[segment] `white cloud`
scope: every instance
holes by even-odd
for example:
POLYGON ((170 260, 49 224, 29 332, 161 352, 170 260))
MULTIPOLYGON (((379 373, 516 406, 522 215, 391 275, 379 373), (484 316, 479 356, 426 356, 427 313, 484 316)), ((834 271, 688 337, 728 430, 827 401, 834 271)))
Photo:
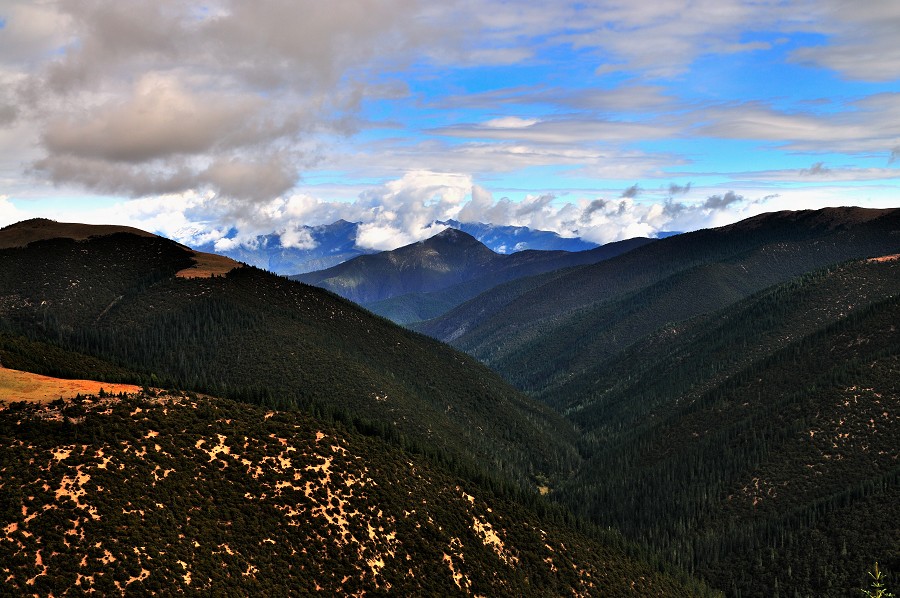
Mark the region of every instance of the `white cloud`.
POLYGON ((282 246, 287 248, 308 249, 313 249, 318 245, 308 230, 289 227, 280 233, 280 239, 282 246))
POLYGON ((828 68, 836 71, 846 78, 873 81, 892 81, 900 77, 900 47, 897 43, 897 33, 900 29, 900 4, 892 0, 872 0, 850 3, 837 0, 823 0, 813 9, 819 18, 819 32, 828 36, 828 43, 799 48, 790 57, 798 63, 828 68))
POLYGON ((423 42, 431 31, 428 24, 414 23, 419 0, 372 0, 338 5, 307 1, 260 0, 251 4, 230 0, 204 4, 174 0, 125 0, 119 3, 71 0, 65 2, 11 3, 0 14, 5 23, 0 36, 0 128, 17 123, 38 144, 30 172, 60 185, 133 197, 207 190, 242 201, 266 201, 289 192, 299 172, 317 161, 318 136, 324 133, 346 134, 357 126, 354 116, 367 93, 377 97, 396 96, 399 86, 379 80, 378 71, 404 63, 406 50, 423 42))
POLYGON ((670 124, 662 122, 651 123, 593 119, 584 119, 562 119, 551 121, 518 121, 515 126, 499 126, 492 121, 478 125, 461 124, 432 130, 434 134, 456 137, 498 140, 515 140, 533 143, 576 145, 584 143, 631 143, 641 140, 657 140, 673 136, 679 130, 670 124))
POLYGON ((811 153, 841 152, 850 154, 861 153, 880 153, 888 157, 893 149, 900 146, 900 93, 881 93, 852 102, 841 109, 825 114, 781 111, 758 102, 751 102, 711 107, 696 116, 708 123, 697 128, 696 134, 728 139, 751 139, 765 141, 792 150, 811 153))
POLYGON ((829 114, 808 106, 790 111, 768 103, 689 101, 681 89, 700 85, 691 70, 707 56, 768 51, 784 37, 797 45, 806 41, 795 33, 821 34, 825 42, 792 50, 791 61, 834 70, 846 78, 891 81, 900 76, 900 7, 891 0, 851 4, 837 0, 659 0, 651 3, 620 0, 539 3, 514 0, 361 0, 353 2, 215 0, 205 3, 177 0, 49 0, 41 3, 6 0, 0 14, 0 178, 5 194, 43 183, 138 199, 121 204, 145 216, 144 223, 182 238, 221 239, 233 225, 245 241, 257 234, 281 230, 298 247, 307 242, 296 227, 344 218, 365 221, 365 242, 380 247, 429 235, 434 220, 463 215, 572 233, 585 229, 598 240, 629 232, 718 221, 727 210, 703 211, 710 197, 726 198, 729 191, 748 199, 725 206, 734 214, 755 201, 757 181, 825 183, 894 179, 894 169, 834 165, 807 168, 731 174, 748 188, 679 188, 679 201, 696 209, 675 211, 646 181, 670 181, 672 167, 690 163, 691 156, 664 150, 652 142, 705 135, 719 139, 748 139, 786 150, 811 154, 883 155, 890 162, 900 153, 900 93, 883 93, 832 106, 829 114), (574 88, 565 63, 559 72, 509 88, 466 95, 466 84, 447 78, 447 89, 463 92, 448 98, 405 97, 422 91, 404 79, 438 77, 460 66, 524 65, 541 74, 563 48, 585 78, 574 88), (563 201, 548 189, 535 188, 522 202, 496 199, 472 182, 533 167, 554 168, 576 178, 617 181, 618 188, 563 201), (421 120, 385 115, 397 138, 376 134, 348 144, 345 136, 365 126, 371 98, 399 98, 447 113, 423 134, 421 120), (390 181, 368 189, 352 202, 328 201, 297 189, 296 182, 317 166, 353 181, 390 181), (595 200, 617 196, 632 181, 642 181, 640 201, 587 211, 595 200), (25 183, 24 171, 41 183, 25 183))
POLYGON ((0 227, 6 226, 29 218, 27 214, 19 209, 9 201, 9 195, 0 195, 0 227))
POLYGON ((508 116, 489 120, 483 123, 483 127, 503 129, 518 129, 532 126, 538 123, 540 119, 525 119, 514 116, 508 116))

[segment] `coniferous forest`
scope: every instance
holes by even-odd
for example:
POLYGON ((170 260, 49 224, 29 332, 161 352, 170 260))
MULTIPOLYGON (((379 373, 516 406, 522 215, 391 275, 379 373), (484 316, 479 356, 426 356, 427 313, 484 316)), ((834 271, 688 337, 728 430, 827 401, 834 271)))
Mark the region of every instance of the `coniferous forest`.
MULTIPOLYGON (((67 238, 55 231, 26 242, 0 244, 0 365, 34 374, 136 384, 145 388, 140 396, 79 398, 41 406, 7 399, 0 413, 2 587, 11 593, 118 592, 290 593, 456 595, 848 596, 869 585, 868 571, 876 560, 896 589, 900 553, 900 210, 830 209, 770 214, 729 226, 639 244, 619 256, 498 283, 411 332, 332 293, 240 264, 220 275, 184 277, 202 256, 163 238, 120 232, 67 238)), ((21 233, 13 224, 0 237, 21 233)))

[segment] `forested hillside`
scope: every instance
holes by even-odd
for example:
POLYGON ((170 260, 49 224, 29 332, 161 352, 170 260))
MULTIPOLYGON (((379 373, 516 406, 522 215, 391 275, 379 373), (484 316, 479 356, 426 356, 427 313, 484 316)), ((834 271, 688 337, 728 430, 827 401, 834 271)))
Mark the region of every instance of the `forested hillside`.
MULTIPOLYGON (((246 525, 246 509, 263 507, 273 523, 320 496, 289 486, 283 459, 302 459, 303 472, 345 471, 374 492, 328 499, 321 524, 303 531, 304 542, 335 556, 333 577, 304 577, 330 592, 400 590, 415 594, 556 595, 573 591, 592 595, 688 595, 707 592, 697 581, 648 570, 644 548, 731 596, 846 596, 866 585, 865 571, 877 560, 890 572, 900 568, 900 328, 900 210, 843 209, 763 215, 734 225, 655 241, 597 264, 565 268, 500 284, 422 327, 466 348, 532 396, 522 395, 481 364, 433 340, 394 325, 326 291, 231 262, 217 263, 165 239, 113 229, 56 238, 8 227, 0 235, 0 365, 59 376, 117 381, 221 395, 244 403, 175 393, 171 399, 128 399, 121 412, 91 403, 43 410, 19 405, 0 414, 7 464, 19 462, 24 449, 47 456, 23 469, 1 464, 42 488, 2 503, 11 557, 28 563, 11 587, 49 582, 49 560, 73 570, 60 583, 86 589, 73 561, 17 532, 31 522, 56 543, 70 541, 50 501, 90 513, 91 502, 82 499, 82 473, 100 476, 94 445, 132 467, 135 450, 163 471, 189 469, 200 485, 193 494, 185 477, 164 476, 192 514, 207 495, 227 497, 228 520, 189 515, 218 548, 209 553, 170 536, 156 557, 166 573, 154 578, 140 544, 105 545, 101 561, 122 563, 122 570, 93 580, 104 590, 129 582, 175 584, 208 589, 241 568, 240 589, 262 592, 263 574, 296 563, 313 570, 319 561, 282 553, 265 557, 235 548, 236 538, 287 545, 294 540, 246 525), (246 478, 257 458, 245 456, 258 449, 271 474, 246 478), (371 524, 374 495, 394 527, 371 524), (400 566, 396 555, 422 553, 422 568, 400 566), (338 439, 331 453, 319 452, 319 433, 338 439), (291 429, 307 440, 303 450, 286 440, 291 429), (207 463, 236 485, 224 491, 207 463), (341 551, 319 544, 337 536, 345 538, 341 551), (413 507, 419 487, 429 513, 413 507), (570 554, 562 569, 555 555, 570 554)), ((108 526, 137 524, 111 511, 99 520, 81 518, 78 529, 111 538, 108 526)), ((162 483, 156 469, 141 472, 149 485, 162 483)))
POLYGON ((558 511, 544 507, 542 513, 451 474, 383 442, 296 412, 278 412, 230 401, 188 394, 60 401, 45 406, 14 403, 0 406, 0 592, 5 595, 125 594, 130 595, 382 595, 386 594, 458 596, 497 595, 536 596, 558 595, 659 596, 705 595, 705 589, 682 575, 662 574, 612 534, 575 531, 558 511))
MULTIPOLYGON (((214 393, 279 408, 297 408, 367 425, 453 462, 534 487, 534 475, 568 475, 579 463, 571 427, 549 409, 525 398, 472 359, 427 338, 405 331, 327 292, 248 267, 236 268, 223 276, 187 278, 176 275, 195 264, 194 252, 165 239, 121 233, 82 240, 50 239, 0 251, 0 325, 10 332, 111 362, 117 369, 82 373, 80 377, 102 375, 124 381, 214 393)), ((47 364, 44 373, 66 368, 66 364, 47 364)), ((17 230, 13 227, 0 231, 0 237, 17 230)))
POLYGON ((417 327, 421 331, 447 341, 484 361, 520 387, 536 392, 555 379, 578 371, 588 363, 597 363, 665 324, 722 308, 750 294, 824 266, 850 259, 893 253, 900 245, 900 210, 867 210, 856 208, 837 208, 817 211, 768 213, 727 227, 704 230, 663 239, 609 260, 572 270, 561 276, 552 273, 520 285, 506 285, 481 295, 441 317, 417 327))
POLYGON ((766 596, 777 585, 788 595, 845 596, 869 560, 878 560, 889 569, 900 570, 900 529, 891 522, 900 520, 900 335, 900 261, 878 263, 855 262, 816 273, 756 295, 734 307, 661 330, 619 356, 594 377, 580 376, 545 395, 578 424, 592 457, 557 497, 596 521, 613 526, 656 547, 719 587, 743 596, 766 596))
POLYGON ((597 523, 612 526, 660 551, 734 596, 823 596, 846 596, 860 586, 867 561, 878 560, 890 570, 900 570, 900 530, 892 522, 900 520, 900 427, 898 423, 900 376, 900 298, 900 210, 846 209, 765 215, 726 227, 666 239, 602 263, 503 284, 423 327, 480 357, 521 388, 558 410, 577 426, 587 461, 574 478, 554 490, 555 498, 597 523))

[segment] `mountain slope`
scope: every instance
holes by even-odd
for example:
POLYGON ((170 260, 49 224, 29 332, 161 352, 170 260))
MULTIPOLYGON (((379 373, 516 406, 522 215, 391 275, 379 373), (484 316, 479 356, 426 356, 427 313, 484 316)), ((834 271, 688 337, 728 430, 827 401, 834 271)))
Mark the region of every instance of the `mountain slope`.
MULTIPOLYGON (((349 421, 359 420, 387 436, 401 436, 403 441, 469 468, 490 471, 529 485, 533 474, 564 475, 578 463, 572 428, 550 411, 517 393, 484 367, 445 346, 392 325, 327 292, 247 267, 236 268, 224 275, 189 278, 177 275, 197 264, 196 253, 165 239, 120 233, 83 240, 51 239, 0 251, 0 328, 66 349, 99 357, 140 377, 123 375, 116 381, 148 383, 209 392, 285 408, 299 408, 349 421)), ((44 367, 66 369, 59 362, 44 367)))
POLYGON ((469 234, 453 229, 447 229, 430 239, 387 252, 359 257, 329 269, 292 277, 296 280, 323 287, 373 309, 378 313, 389 316, 412 305, 416 315, 429 315, 436 310, 454 306, 502 282, 561 268, 595 262, 617 255, 650 242, 650 239, 635 239, 579 253, 536 251, 523 251, 508 255, 496 254, 469 234))
POLYGON ((553 497, 599 524, 621 529, 627 536, 650 545, 733 596, 845 596, 864 584, 861 574, 874 559, 890 570, 900 570, 896 522, 900 495, 898 392, 900 388, 900 261, 900 210, 835 209, 812 212, 769 214, 727 227, 663 240, 603 263, 538 276, 502 285, 421 328, 441 331, 541 400, 553 406, 577 426, 587 460, 574 477, 555 490, 553 497))
POLYGON ((538 391, 560 378, 595 364, 666 324, 720 309, 750 294, 823 266, 851 259, 894 252, 900 243, 900 210, 866 210, 853 207, 815 211, 766 214, 730 226, 669 237, 613 259, 570 271, 501 301, 493 301, 489 292, 418 329, 454 344, 492 366, 521 388, 538 391))
POLYGON ((12 595, 117 594, 288 595, 497 595, 538 596, 555 595, 680 596, 705 592, 698 584, 660 572, 633 555, 611 534, 589 536, 573 531, 551 514, 541 518, 530 509, 442 471, 383 442, 295 413, 281 413, 221 399, 174 394, 80 399, 43 406, 0 404, 0 593, 12 595))
POLYGON ((296 276, 291 279, 326 288, 357 303, 364 304, 412 292, 436 290, 450 286, 471 277, 473 271, 483 271, 503 259, 469 235, 453 229, 447 229, 427 240, 415 243, 390 251, 359 257, 329 269, 296 276))
POLYGON ((543 251, 522 251, 501 262, 499 268, 489 267, 485 270, 472 272, 472 279, 432 292, 409 293, 365 304, 366 308, 395 322, 406 325, 435 318, 474 297, 507 282, 534 276, 540 273, 587 264, 591 264, 620 255, 640 246, 650 243, 652 239, 636 238, 604 245, 590 250, 553 256, 543 251))
MULTIPOLYGON (((900 564, 900 537, 895 526, 878 524, 900 518, 900 417, 900 329, 900 263, 889 267, 852 264, 768 291, 701 322, 688 322, 630 349, 604 377, 593 380, 594 393, 569 406, 571 418, 580 424, 590 442, 592 457, 558 497, 601 524, 611 525, 660 549, 722 589, 732 588, 732 595, 768 596, 776 586, 789 595, 845 596, 871 559, 895 571, 900 564), (630 356, 632 363, 642 347, 650 354, 623 380, 615 379, 630 356), (861 286, 861 296, 846 295, 857 283, 861 286)), ((563 388, 556 399, 565 404, 563 388)))

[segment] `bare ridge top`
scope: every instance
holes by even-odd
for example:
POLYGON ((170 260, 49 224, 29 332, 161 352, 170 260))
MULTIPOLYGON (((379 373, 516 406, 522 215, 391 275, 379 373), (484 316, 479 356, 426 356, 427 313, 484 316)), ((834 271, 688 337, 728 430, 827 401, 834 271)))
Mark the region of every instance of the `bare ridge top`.
POLYGON ((0 229, 0 249, 24 247, 36 241, 58 238, 66 238, 78 241, 94 237, 104 236, 119 233, 127 233, 145 237, 155 237, 155 235, 133 227, 114 225, 93 225, 77 223, 65 223, 42 218, 36 218, 19 222, 0 229))
MULTIPOLYGON (((160 238, 159 236, 133 227, 114 225, 93 225, 77 223, 64 223, 42 218, 35 218, 10 225, 0 230, 0 249, 24 247, 36 241, 63 238, 78 241, 120 233, 125 233, 146 238, 160 238)), ((231 258, 215 254, 195 251, 181 244, 171 241, 190 254, 194 261, 194 265, 178 272, 177 276, 183 278, 207 278, 214 275, 223 275, 242 265, 231 258)))

